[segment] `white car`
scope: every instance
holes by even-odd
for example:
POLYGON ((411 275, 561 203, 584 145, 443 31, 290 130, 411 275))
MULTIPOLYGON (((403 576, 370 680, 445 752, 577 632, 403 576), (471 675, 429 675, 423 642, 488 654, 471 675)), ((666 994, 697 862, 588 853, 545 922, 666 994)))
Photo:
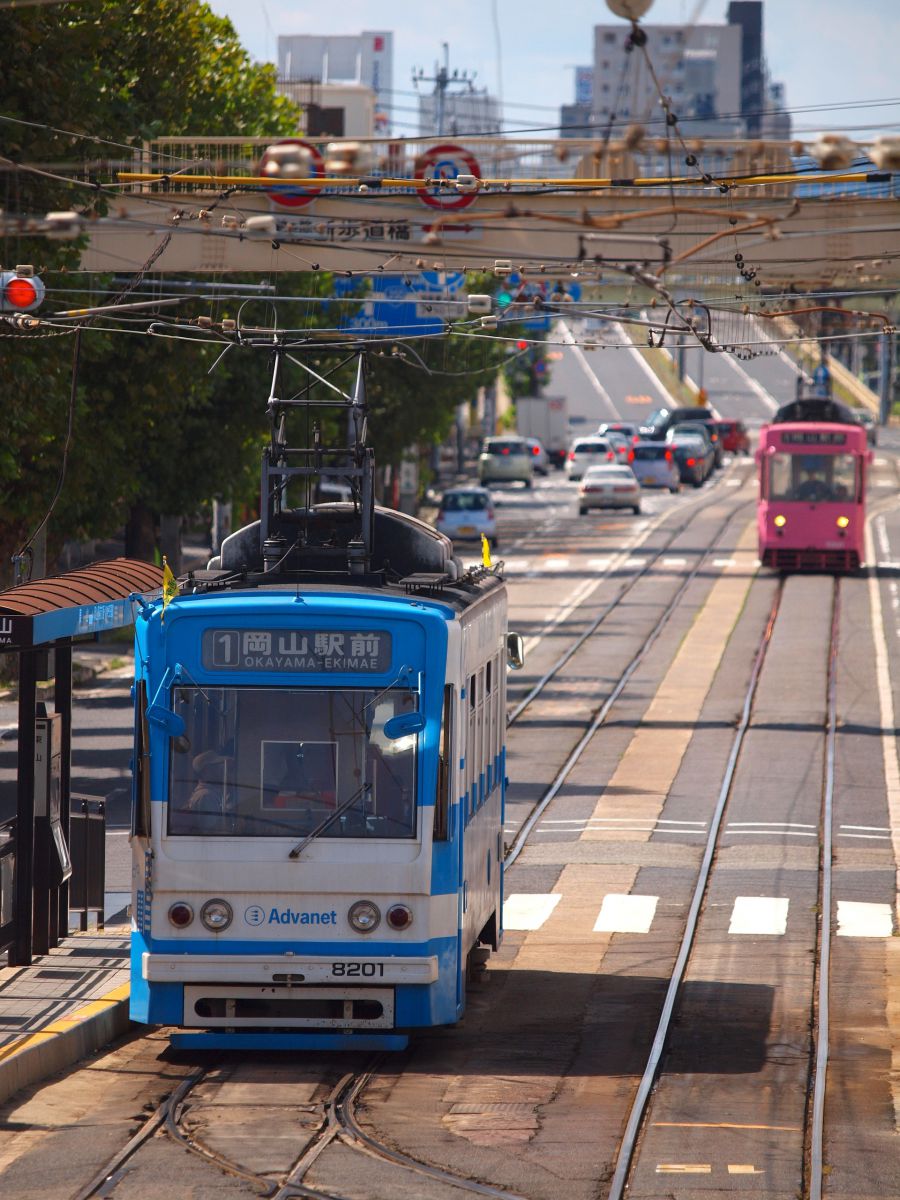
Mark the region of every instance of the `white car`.
POLYGON ((569 479, 575 481, 581 479, 587 469, 592 466, 616 462, 617 458, 616 452, 611 442, 607 439, 594 436, 576 439, 573 443, 568 453, 565 466, 566 474, 569 479))
POLYGON ((479 459, 479 479, 482 484, 497 481, 522 481, 527 489, 532 487, 534 467, 532 453, 523 438, 512 436, 486 438, 479 459))
POLYGON ((605 464, 589 467, 586 471, 578 490, 579 514, 584 516, 591 508, 631 508, 636 515, 641 511, 640 497, 641 487, 629 465, 605 464))
POLYGON ((445 491, 436 520, 436 529, 454 540, 479 539, 483 533, 495 548, 497 544, 495 513, 491 495, 487 489, 479 487, 460 487, 445 491))

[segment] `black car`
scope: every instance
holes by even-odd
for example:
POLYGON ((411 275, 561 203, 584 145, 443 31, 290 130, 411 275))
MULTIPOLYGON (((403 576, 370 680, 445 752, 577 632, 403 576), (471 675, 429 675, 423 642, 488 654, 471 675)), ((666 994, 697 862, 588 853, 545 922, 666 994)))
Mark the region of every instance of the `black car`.
POLYGON ((713 418, 709 408, 705 406, 694 406, 671 409, 659 409, 652 413, 645 423, 640 426, 641 437, 645 440, 664 440, 670 428, 674 425, 683 421, 694 420, 708 420, 713 418))
POLYGON ((712 446, 699 432, 689 432, 685 422, 684 433, 679 429, 671 431, 667 440, 679 471, 681 482, 691 484, 695 487, 700 487, 712 471, 714 462, 714 452, 712 446))

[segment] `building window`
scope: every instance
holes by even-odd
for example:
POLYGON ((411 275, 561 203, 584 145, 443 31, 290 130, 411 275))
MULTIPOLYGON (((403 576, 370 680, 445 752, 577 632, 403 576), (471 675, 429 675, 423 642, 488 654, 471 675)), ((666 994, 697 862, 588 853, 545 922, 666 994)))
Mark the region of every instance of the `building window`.
POLYGON ((604 44, 616 44, 616 32, 605 32, 603 35, 603 40, 604 44))

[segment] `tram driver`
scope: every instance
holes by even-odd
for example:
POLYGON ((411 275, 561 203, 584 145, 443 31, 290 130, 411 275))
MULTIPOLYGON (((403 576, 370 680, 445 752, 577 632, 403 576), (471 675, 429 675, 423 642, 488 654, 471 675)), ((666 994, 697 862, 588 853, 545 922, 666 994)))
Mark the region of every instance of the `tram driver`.
POLYGON ((194 785, 183 807, 173 809, 170 815, 170 828, 172 833, 183 835, 202 834, 221 835, 230 831, 231 815, 227 808, 225 794, 225 779, 229 758, 214 749, 207 749, 196 755, 191 764, 194 775, 194 785))

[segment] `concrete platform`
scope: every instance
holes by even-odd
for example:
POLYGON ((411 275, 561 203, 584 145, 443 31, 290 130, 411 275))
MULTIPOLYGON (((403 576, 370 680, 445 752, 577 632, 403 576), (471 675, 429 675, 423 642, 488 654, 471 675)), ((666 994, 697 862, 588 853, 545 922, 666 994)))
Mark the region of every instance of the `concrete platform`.
POLYGON ((129 970, 129 928, 124 924, 66 937, 58 948, 39 958, 29 967, 0 967, 0 1104, 16 1092, 68 1067, 125 1032, 128 1027, 129 970))

